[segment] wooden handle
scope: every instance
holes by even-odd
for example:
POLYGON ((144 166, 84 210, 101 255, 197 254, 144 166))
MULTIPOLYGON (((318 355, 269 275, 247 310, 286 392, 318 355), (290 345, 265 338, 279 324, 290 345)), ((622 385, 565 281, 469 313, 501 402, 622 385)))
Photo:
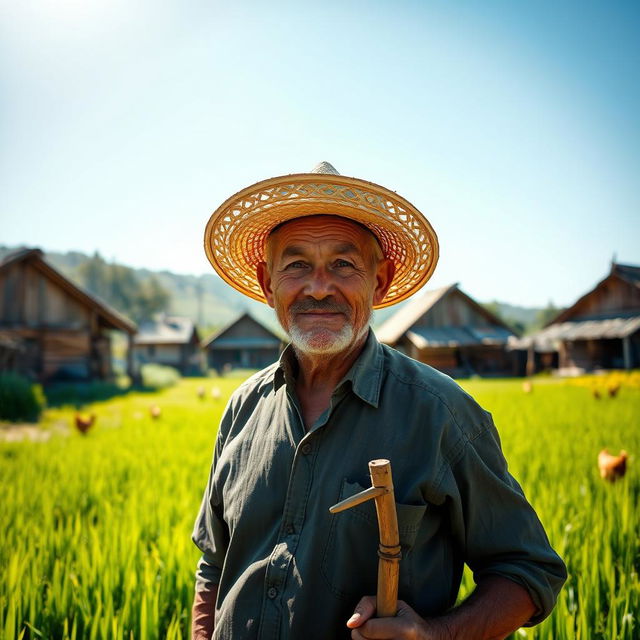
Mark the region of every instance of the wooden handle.
POLYGON ((358 505, 373 498, 375 498, 386 492, 386 490, 382 488, 370 487, 370 488, 352 496, 336 504, 329 508, 329 511, 334 514, 358 505))
POLYGON ((397 601, 399 574, 399 565, 401 554, 397 517, 390 463, 387 459, 369 461, 369 469, 373 487, 386 490, 375 498, 376 509, 378 518, 380 535, 377 595, 377 617, 394 617, 397 612, 397 601))

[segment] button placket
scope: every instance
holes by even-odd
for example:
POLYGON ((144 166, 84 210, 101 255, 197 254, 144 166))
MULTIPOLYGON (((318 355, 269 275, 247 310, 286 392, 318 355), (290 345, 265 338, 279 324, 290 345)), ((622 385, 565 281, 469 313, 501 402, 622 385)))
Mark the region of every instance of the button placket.
MULTIPOLYGON (((301 526, 303 522, 309 495, 312 473, 314 446, 309 441, 298 446, 291 469, 283 514, 283 524, 277 544, 272 553, 266 572, 265 597, 259 639, 264 640, 273 638, 281 619, 282 611, 281 599, 286 596, 285 587, 292 560, 295 556, 301 526)), ((298 425, 303 425, 300 416, 297 411, 298 425)))

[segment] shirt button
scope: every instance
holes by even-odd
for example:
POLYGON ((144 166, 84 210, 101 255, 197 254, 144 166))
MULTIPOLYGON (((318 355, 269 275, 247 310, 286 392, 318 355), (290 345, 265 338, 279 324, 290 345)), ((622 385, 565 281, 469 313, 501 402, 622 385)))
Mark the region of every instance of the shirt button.
POLYGON ((306 443, 302 446, 301 451, 304 454, 302 455, 307 455, 311 453, 312 449, 312 448, 311 444, 307 443, 306 443))
POLYGON ((274 587, 272 587, 268 589, 267 594, 270 599, 274 599, 277 595, 277 589, 274 587))

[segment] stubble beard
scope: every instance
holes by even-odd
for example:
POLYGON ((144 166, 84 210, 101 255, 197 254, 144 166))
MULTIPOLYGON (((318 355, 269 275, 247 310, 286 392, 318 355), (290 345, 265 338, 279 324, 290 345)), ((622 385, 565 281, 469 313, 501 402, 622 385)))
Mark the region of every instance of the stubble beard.
POLYGON ((303 354, 313 356, 332 356, 348 351, 364 337, 369 330, 370 311, 362 327, 356 332, 350 313, 348 308, 322 302, 315 302, 306 304, 293 305, 285 317, 278 313, 280 323, 286 331, 295 350, 303 354), (340 330, 333 330, 323 327, 316 327, 304 330, 297 325, 295 317, 296 313, 304 309, 309 310, 310 307, 321 310, 334 311, 338 310, 347 316, 347 321, 340 330))
POLYGON ((349 350, 351 346, 361 338, 367 327, 363 327, 358 336, 355 336, 354 326, 349 322, 343 326, 339 331, 333 331, 326 329, 313 329, 306 331, 301 330, 297 325, 291 324, 289 330, 289 336, 294 349, 304 354, 316 356, 326 356, 335 355, 349 350))

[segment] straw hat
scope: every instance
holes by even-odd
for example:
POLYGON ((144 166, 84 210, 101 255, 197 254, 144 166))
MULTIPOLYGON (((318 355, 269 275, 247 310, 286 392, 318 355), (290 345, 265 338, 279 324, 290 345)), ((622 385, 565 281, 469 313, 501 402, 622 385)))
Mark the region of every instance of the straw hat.
POLYGON ((385 256, 395 263, 395 276, 386 296, 376 309, 400 302, 413 294, 426 283, 434 271, 439 255, 437 236, 427 219, 409 202, 394 192, 376 184, 360 179, 340 175, 330 163, 322 162, 310 173, 294 174, 267 179, 245 188, 229 198, 213 213, 206 227, 204 241, 206 255, 216 271, 228 284, 249 297, 266 302, 256 277, 256 266, 265 259, 265 242, 269 234, 277 225, 292 219, 313 215, 335 215, 353 220, 368 228, 378 239, 385 256))

